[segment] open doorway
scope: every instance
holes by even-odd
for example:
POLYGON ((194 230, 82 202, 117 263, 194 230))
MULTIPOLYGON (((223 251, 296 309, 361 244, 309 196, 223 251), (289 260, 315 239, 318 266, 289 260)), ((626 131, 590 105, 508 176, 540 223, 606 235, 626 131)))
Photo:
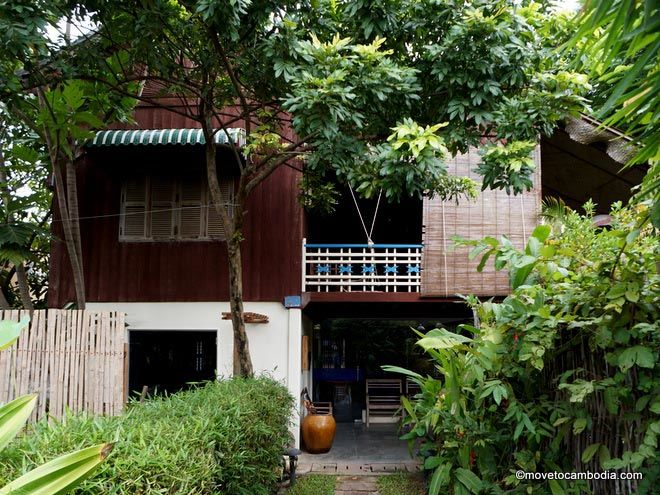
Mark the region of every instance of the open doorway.
POLYGON ((468 316, 458 315, 452 318, 416 319, 327 318, 314 326, 313 371, 313 400, 321 402, 331 402, 336 422, 358 423, 366 421, 366 380, 401 379, 401 395, 407 394, 407 384, 403 377, 383 370, 382 365, 400 366, 424 375, 433 375, 434 368, 428 357, 416 343, 419 338, 412 328, 424 331, 440 326, 451 329, 462 323, 471 321, 468 316))
POLYGON ((192 384, 215 379, 217 366, 216 331, 143 331, 131 330, 130 334, 129 371, 129 389, 132 394, 140 393, 146 385, 150 394, 169 394, 189 388, 192 384))
POLYGON ((413 462, 406 442, 401 440, 400 419, 396 413, 399 407, 401 395, 412 396, 420 390, 412 392, 407 388, 414 383, 408 383, 403 375, 383 371, 382 365, 395 365, 412 370, 424 375, 433 375, 437 372, 428 357, 416 343, 419 337, 412 329, 424 332, 437 327, 455 330, 460 323, 473 323, 472 311, 465 305, 453 303, 348 303, 344 304, 311 304, 306 313, 312 320, 312 398, 314 402, 330 402, 337 425, 337 432, 331 450, 325 454, 310 454, 315 462, 357 463, 366 464, 413 462), (370 416, 369 426, 366 421, 366 403, 367 379, 372 386, 377 381, 398 382, 396 392, 385 391, 396 400, 393 408, 380 416, 370 416))

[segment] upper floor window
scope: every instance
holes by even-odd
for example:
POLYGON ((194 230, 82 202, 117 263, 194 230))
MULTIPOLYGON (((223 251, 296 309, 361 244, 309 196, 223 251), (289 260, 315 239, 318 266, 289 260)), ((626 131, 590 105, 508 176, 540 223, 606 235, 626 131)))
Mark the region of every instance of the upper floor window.
MULTIPOLYGON (((220 218, 214 206, 205 180, 200 177, 186 178, 143 176, 126 180, 123 185, 121 196, 121 212, 119 236, 120 241, 160 241, 225 239, 225 232, 220 218)), ((231 216, 234 188, 232 179, 222 179, 220 185, 231 216)))

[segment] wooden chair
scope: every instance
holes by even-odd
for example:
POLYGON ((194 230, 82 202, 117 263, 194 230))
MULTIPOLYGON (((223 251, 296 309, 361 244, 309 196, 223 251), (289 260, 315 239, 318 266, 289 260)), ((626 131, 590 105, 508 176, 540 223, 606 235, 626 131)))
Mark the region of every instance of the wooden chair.
POLYGON ((398 379, 366 379, 366 426, 369 427, 372 417, 392 417, 400 410, 400 398, 402 394, 402 382, 398 379))
POLYGON ((312 406, 314 414, 325 415, 333 415, 333 407, 331 402, 312 402, 312 406))
POLYGON ((421 387, 414 381, 410 377, 406 377, 406 395, 408 398, 412 398, 417 394, 421 393, 421 387))

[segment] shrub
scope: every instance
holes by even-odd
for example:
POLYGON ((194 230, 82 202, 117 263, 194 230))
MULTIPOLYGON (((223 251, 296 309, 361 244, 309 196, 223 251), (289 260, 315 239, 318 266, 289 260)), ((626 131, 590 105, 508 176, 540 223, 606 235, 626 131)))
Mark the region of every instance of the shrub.
POLYGON ((548 495, 586 493, 657 493, 658 464, 656 451, 660 432, 660 323, 658 256, 660 239, 648 223, 646 205, 623 209, 615 204, 610 228, 595 227, 590 204, 586 205, 587 216, 568 211, 555 226, 537 226, 523 251, 517 249, 505 238, 470 242, 473 257, 482 254, 482 266, 490 256, 498 269, 508 268, 513 292, 500 302, 469 300, 480 322, 479 328, 462 324, 460 334, 433 328, 417 342, 431 357, 441 379, 425 377, 392 366, 387 369, 410 375, 423 390, 412 401, 404 400, 408 441, 421 440, 425 468, 433 471, 429 485, 429 494, 495 493, 548 495), (571 480, 517 479, 518 469, 528 473, 625 471, 642 473, 643 482, 615 479, 571 480))
POLYGON ((72 415, 56 423, 39 422, 0 456, 0 484, 59 454, 96 442, 113 439, 117 442, 113 453, 93 478, 82 484, 74 493, 83 494, 212 494, 271 494, 277 482, 283 447, 290 441, 288 429, 293 402, 285 387, 268 378, 248 379, 235 378, 227 381, 209 383, 196 389, 130 406, 123 415, 116 417, 94 417, 87 415, 72 415))

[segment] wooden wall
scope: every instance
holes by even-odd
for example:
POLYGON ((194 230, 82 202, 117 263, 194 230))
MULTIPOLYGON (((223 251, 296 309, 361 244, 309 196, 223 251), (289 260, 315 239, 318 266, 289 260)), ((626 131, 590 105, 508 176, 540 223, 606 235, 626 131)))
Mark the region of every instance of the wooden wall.
MULTIPOLYGON (((223 241, 157 242, 119 242, 120 189, 123 178, 139 170, 178 170, 183 174, 204 169, 203 147, 180 146, 97 148, 78 167, 81 227, 87 300, 91 302, 157 302, 228 301, 228 274, 226 249, 223 241)), ((250 301, 282 301, 285 295, 299 294, 301 290, 301 247, 303 232, 303 213, 297 198, 298 172, 283 165, 252 192, 248 205, 244 233, 246 238, 243 251, 245 300, 250 301)), ((56 239, 52 242, 49 299, 49 307, 59 307, 74 299, 72 276, 57 212, 52 225, 56 239)), ((220 157, 218 168, 221 172, 230 168, 220 157)))
MULTIPOLYGON (((480 274, 476 269, 480 258, 470 261, 468 257, 469 248, 463 247, 453 248, 452 237, 457 236, 468 239, 480 239, 486 236, 500 237, 505 234, 517 247, 522 247, 525 240, 537 225, 541 198, 541 176, 540 147, 536 148, 534 156, 536 167, 534 178, 534 188, 529 192, 516 196, 508 196, 505 191, 481 191, 476 201, 470 202, 462 199, 458 205, 452 201, 441 201, 437 199, 425 199, 423 208, 424 242, 421 296, 426 297, 447 297, 457 294, 485 296, 505 295, 509 293, 508 275, 506 271, 496 272, 491 259, 480 274)), ((479 177, 474 171, 480 158, 476 149, 471 149, 467 154, 458 156, 449 163, 449 171, 455 175, 468 176, 478 181, 479 177)))

